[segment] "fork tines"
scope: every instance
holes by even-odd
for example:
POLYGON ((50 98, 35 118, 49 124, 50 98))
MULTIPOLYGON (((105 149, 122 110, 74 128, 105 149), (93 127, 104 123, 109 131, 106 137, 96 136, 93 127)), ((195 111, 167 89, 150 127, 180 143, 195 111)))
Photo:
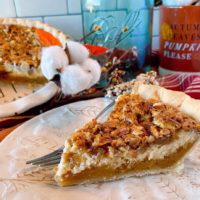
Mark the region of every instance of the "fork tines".
POLYGON ((46 155, 32 160, 26 162, 26 164, 29 164, 43 166, 47 166, 54 165, 59 163, 61 158, 61 155, 63 151, 64 146, 63 146, 58 149, 49 154, 46 155))

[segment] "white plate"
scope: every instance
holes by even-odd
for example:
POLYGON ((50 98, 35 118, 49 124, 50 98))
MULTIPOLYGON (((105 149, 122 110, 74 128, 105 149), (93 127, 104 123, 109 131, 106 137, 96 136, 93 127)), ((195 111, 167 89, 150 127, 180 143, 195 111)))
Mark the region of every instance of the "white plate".
POLYGON ((104 107, 110 102, 102 98, 92 100, 74 103, 52 110, 37 117, 29 121, 17 129, 4 140, 0 145, 0 199, 5 200, 53 200, 57 199, 62 200, 105 200, 134 200, 132 199, 143 200, 147 199, 150 200, 195 200, 200 199, 200 145, 198 145, 186 160, 184 173, 182 175, 172 174, 152 176, 148 176, 140 178, 129 178, 122 180, 113 182, 69 187, 64 188, 56 186, 50 177, 54 172, 48 169, 44 170, 37 168, 32 168, 25 164, 26 161, 50 152, 62 145, 67 136, 77 128, 81 126, 92 118, 104 107))
POLYGON ((0 80, 0 117, 7 117, 22 113, 34 107, 46 102, 52 98, 56 93, 58 90, 58 88, 55 83, 51 82, 48 82, 48 83, 44 85, 36 83, 32 83, 24 82, 25 83, 15 82, 17 83, 0 80))

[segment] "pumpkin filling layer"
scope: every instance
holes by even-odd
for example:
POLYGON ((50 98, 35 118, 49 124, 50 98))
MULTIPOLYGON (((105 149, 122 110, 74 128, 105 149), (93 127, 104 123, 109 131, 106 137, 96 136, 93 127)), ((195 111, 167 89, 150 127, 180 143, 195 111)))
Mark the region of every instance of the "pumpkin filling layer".
POLYGON ((127 165, 122 165, 124 166, 118 169, 112 168, 112 166, 103 167, 99 167, 85 170, 80 173, 76 174, 69 174, 65 175, 62 177, 62 181, 60 183, 61 186, 73 185, 81 183, 93 182, 104 181, 112 180, 113 178, 114 177, 118 179, 131 175, 140 176, 145 175, 146 173, 150 174, 154 174, 158 173, 164 169, 170 169, 171 166, 175 166, 182 157, 184 157, 187 152, 191 149, 195 142, 193 143, 189 143, 179 148, 177 152, 172 154, 168 156, 164 159, 150 160, 146 160, 139 162, 137 162, 127 168, 127 165), (155 171, 158 170, 158 172, 155 171))
POLYGON ((118 100, 114 109, 111 113, 106 122, 100 123, 95 120, 91 121, 82 128, 78 130, 68 138, 65 144, 65 148, 55 177, 57 182, 62 186, 88 182, 93 182, 118 179, 124 177, 134 175, 154 174, 164 172, 176 165, 177 162, 181 160, 197 140, 199 135, 199 123, 190 117, 173 107, 154 100, 146 100, 137 95, 129 94, 127 95, 122 95, 118 100))

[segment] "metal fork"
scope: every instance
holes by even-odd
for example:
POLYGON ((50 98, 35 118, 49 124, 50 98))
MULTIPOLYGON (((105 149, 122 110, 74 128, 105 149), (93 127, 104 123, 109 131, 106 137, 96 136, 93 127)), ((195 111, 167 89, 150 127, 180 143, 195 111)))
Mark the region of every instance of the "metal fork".
MULTIPOLYGON (((64 148, 64 146, 61 146, 61 147, 54 151, 48 154, 38 158, 31 160, 27 161, 26 164, 30 164, 40 166, 42 167, 47 166, 55 165, 59 163, 61 158, 62 153, 64 148)), ((98 119, 109 109, 115 104, 115 101, 114 100, 104 108, 96 117, 96 119, 98 119)))

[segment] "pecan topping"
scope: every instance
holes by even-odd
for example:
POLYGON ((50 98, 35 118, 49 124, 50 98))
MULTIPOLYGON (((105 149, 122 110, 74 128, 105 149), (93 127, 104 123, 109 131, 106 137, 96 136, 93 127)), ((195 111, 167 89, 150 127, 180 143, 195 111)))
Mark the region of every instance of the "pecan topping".
POLYGON ((2 25, 4 24, 0 25, 0 65, 14 65, 25 67, 38 67, 40 63, 40 52, 42 47, 37 34, 35 30, 35 28, 26 27, 18 25, 2 25))
POLYGON ((95 152, 103 151, 108 152, 109 147, 116 149, 122 149, 127 148, 134 151, 141 147, 147 146, 149 144, 158 142, 161 140, 174 137, 176 132, 180 130, 195 130, 200 132, 200 124, 193 119, 172 106, 161 103, 154 100, 146 100, 141 97, 137 95, 130 94, 126 94, 121 96, 118 100, 116 104, 113 112, 109 116, 107 121, 103 123, 99 123, 95 120, 90 122, 80 129, 73 135, 72 139, 76 144, 80 148, 95 152))

